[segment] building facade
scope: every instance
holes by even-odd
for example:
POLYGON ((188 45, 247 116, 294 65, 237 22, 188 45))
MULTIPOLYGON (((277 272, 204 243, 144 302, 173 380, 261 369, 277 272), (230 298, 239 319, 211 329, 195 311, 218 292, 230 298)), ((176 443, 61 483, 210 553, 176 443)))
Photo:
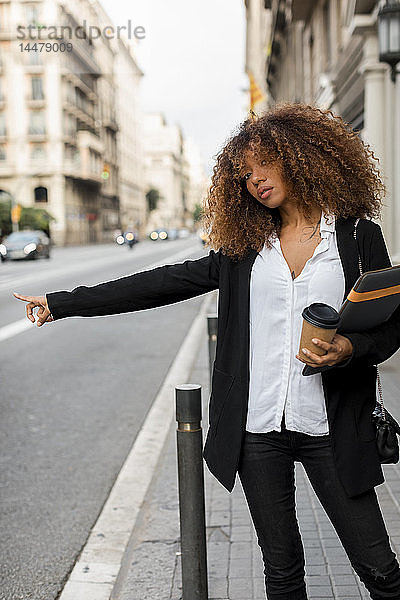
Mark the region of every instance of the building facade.
POLYGON ((145 235, 147 215, 145 171, 145 162, 143 132, 143 114, 141 98, 141 82, 143 75, 133 55, 132 48, 122 41, 119 41, 115 69, 115 79, 117 94, 117 109, 118 121, 121 125, 118 134, 119 168, 119 186, 120 224, 123 231, 134 229, 138 232, 141 238, 145 235))
POLYGON ((147 113, 144 119, 144 137, 146 164, 146 175, 148 206, 147 232, 160 227, 175 228, 191 226, 193 222, 192 213, 190 209, 192 191, 190 189, 192 184, 188 158, 185 152, 185 142, 181 128, 177 125, 168 125, 163 113, 147 113))
POLYGON ((245 0, 246 14, 246 44, 245 71, 249 78, 249 85, 251 86, 250 76, 254 77, 255 84, 257 85, 264 97, 254 105, 253 110, 257 113, 266 109, 271 103, 266 77, 266 62, 269 50, 271 25, 272 14, 270 8, 270 3, 263 0, 245 0))
POLYGON ((400 263, 400 128, 398 110, 400 106, 399 76, 394 84, 391 80, 389 66, 379 61, 377 16, 383 2, 372 0, 272 0, 263 4, 270 13, 270 23, 268 51, 265 63, 265 74, 270 105, 280 100, 305 102, 328 108, 342 116, 372 148, 379 161, 379 165, 387 190, 382 213, 382 227, 394 264, 400 263))
POLYGON ((184 154, 185 154, 188 171, 189 187, 186 202, 186 206, 190 213, 190 218, 186 225, 187 226, 192 226, 192 216, 197 205, 202 207, 203 199, 206 195, 209 187, 211 184, 211 178, 207 176, 201 154, 198 146, 192 138, 188 137, 184 141, 184 154))
MULTIPOLYGON (((9 193, 21 206, 35 206, 46 209, 55 219, 50 228, 52 239, 57 245, 105 242, 113 239, 115 229, 121 225, 120 204, 120 164, 126 165, 118 146, 119 118, 127 118, 126 110, 118 102, 116 80, 116 58, 120 53, 124 42, 101 35, 92 38, 81 24, 86 23, 102 29, 111 22, 96 0, 47 0, 25 1, 11 0, 0 4, 0 187, 3 197, 9 193)), ((130 81, 133 91, 137 83, 137 66, 132 56, 130 67, 135 74, 130 81)), ((126 150, 129 144, 124 138, 121 148, 126 150)), ((141 203, 145 208, 145 199, 142 187, 141 203)))

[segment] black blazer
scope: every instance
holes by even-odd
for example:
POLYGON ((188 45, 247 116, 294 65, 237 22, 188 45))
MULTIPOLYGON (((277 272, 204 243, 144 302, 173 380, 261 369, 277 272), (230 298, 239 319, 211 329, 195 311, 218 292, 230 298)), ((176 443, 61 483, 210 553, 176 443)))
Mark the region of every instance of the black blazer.
MULTIPOLYGON (((219 288, 217 347, 213 371, 209 410, 209 427, 203 453, 210 471, 231 492, 234 486, 246 424, 249 386, 249 304, 250 274, 257 252, 251 249, 243 260, 234 262, 219 250, 199 259, 160 267, 89 287, 81 285, 70 292, 62 291, 46 294, 50 310, 55 320, 71 316, 98 316, 143 310, 182 301, 219 288)), ((385 324, 362 333, 345 334, 353 343, 353 353, 349 359, 321 373, 336 467, 344 488, 351 498, 383 482, 384 477, 376 449, 371 414, 375 406, 376 390, 376 371, 373 365, 384 362, 400 348, 400 307, 385 324)), ((359 276, 357 244, 365 271, 388 267, 391 263, 380 226, 367 219, 361 219, 357 228, 357 243, 353 235, 355 218, 340 218, 336 220, 338 249, 345 276, 345 298, 359 276)))

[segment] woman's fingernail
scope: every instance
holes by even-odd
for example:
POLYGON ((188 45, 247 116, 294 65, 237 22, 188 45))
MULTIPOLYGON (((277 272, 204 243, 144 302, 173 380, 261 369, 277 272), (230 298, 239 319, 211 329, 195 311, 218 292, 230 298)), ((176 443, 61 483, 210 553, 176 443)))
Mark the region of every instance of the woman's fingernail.
POLYGON ((318 339, 314 338, 312 340, 313 343, 318 344, 318 339))
POLYGON ((308 354, 308 350, 304 348, 301 350, 306 354, 308 354))

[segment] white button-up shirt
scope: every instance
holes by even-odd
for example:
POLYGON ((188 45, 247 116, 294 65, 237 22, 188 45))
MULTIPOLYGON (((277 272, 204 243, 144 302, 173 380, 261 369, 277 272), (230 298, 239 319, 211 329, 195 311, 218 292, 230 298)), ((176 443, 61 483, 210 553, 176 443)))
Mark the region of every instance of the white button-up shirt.
POLYGON ((287 429, 313 435, 326 435, 329 431, 321 373, 305 377, 301 374, 304 364, 296 358, 299 348, 302 324, 302 310, 312 302, 323 302, 332 306, 337 310, 341 307, 345 291, 345 280, 337 246, 334 215, 326 214, 322 210, 320 228, 321 241, 315 249, 313 255, 306 263, 300 275, 293 280, 290 269, 283 255, 279 238, 270 239, 273 245, 270 250, 265 246, 258 254, 253 265, 250 282, 250 378, 248 412, 246 430, 252 432, 280 431, 283 412, 287 429))

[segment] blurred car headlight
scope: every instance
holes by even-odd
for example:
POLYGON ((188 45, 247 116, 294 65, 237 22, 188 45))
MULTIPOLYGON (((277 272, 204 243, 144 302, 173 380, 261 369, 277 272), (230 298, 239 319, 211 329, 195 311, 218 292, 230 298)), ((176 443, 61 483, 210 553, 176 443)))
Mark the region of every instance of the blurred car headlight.
POLYGON ((150 237, 152 240, 156 240, 158 237, 158 233, 156 231, 152 231, 154 232, 151 232, 150 237))
POLYGON ((5 245, 4 244, 0 244, 0 253, 3 257, 4 256, 7 254, 7 249, 5 245))
POLYGON ((36 244, 32 242, 32 243, 27 244, 24 248, 24 253, 28 255, 29 253, 33 252, 37 248, 36 244))
POLYGON ((165 240, 168 236, 167 232, 163 231, 162 230, 159 234, 159 238, 164 240, 164 238, 165 240))
POLYGON ((124 244, 124 237, 121 235, 120 235, 116 238, 116 242, 121 245, 124 244))
POLYGON ((208 235, 204 232, 200 232, 199 235, 200 239, 204 242, 206 242, 208 239, 208 235))

